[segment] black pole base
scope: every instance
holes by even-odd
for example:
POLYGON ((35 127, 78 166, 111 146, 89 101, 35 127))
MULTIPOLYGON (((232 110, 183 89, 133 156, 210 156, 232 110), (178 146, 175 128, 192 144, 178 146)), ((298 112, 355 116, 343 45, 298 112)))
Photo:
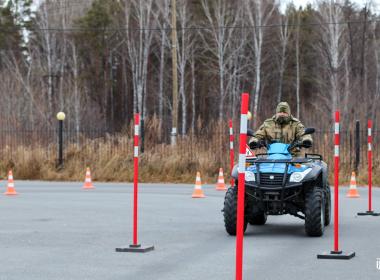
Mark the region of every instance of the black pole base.
POLYGON ((367 211, 365 212, 360 212, 356 214, 359 216, 369 216, 367 215, 374 216, 380 216, 380 213, 377 213, 373 211, 367 211))
POLYGON ((140 253, 144 253, 155 250, 154 249, 154 246, 143 246, 140 244, 134 245, 132 244, 128 246, 130 247, 126 247, 116 248, 116 252, 129 252, 140 253))
POLYGON ((326 252, 322 253, 323 254, 318 254, 317 257, 319 259, 337 259, 348 260, 354 257, 355 256, 355 252, 343 253, 345 252, 339 251, 331 251, 330 253, 326 252))

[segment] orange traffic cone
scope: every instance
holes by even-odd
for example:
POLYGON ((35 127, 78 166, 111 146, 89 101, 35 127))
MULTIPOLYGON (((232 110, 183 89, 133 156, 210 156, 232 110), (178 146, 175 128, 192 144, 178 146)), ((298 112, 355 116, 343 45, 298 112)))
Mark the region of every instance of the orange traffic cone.
POLYGON ((224 191, 227 190, 225 183, 223 172, 223 169, 221 168, 220 167, 219 172, 218 179, 216 187, 216 190, 224 191))
POLYGON ((192 193, 192 198, 204 198, 205 196, 202 189, 202 185, 200 176, 200 172, 197 172, 195 185, 193 195, 192 193))
POLYGON ((85 182, 83 188, 84 189, 93 189, 95 188, 92 183, 90 168, 88 167, 87 166, 86 173, 85 182))
POLYGON ((349 190, 347 194, 347 197, 352 198, 356 198, 360 197, 360 196, 357 189, 356 183, 356 179, 355 172, 352 172, 350 184, 349 190))
POLYGON ((8 176, 7 191, 3 194, 8 195, 15 195, 19 194, 15 191, 15 188, 14 183, 12 170, 9 170, 8 176))

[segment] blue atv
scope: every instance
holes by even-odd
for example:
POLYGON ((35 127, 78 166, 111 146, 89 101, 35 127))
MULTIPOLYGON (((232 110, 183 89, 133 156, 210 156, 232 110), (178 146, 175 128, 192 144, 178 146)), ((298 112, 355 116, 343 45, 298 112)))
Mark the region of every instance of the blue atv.
MULTIPOLYGON (((245 211, 244 232, 248 223, 252 225, 265 225, 268 215, 280 215, 289 214, 305 220, 305 231, 308 236, 322 236, 326 225, 330 225, 331 213, 331 194, 328 182, 328 169, 320 154, 307 154, 302 158, 292 157, 290 150, 303 148, 302 142, 296 141, 291 144, 286 144, 273 142, 260 144, 257 148, 266 147, 267 153, 257 154, 255 158, 246 160, 245 181, 245 211)), ((228 234, 236 235, 237 192, 238 178, 238 165, 233 168, 232 176, 235 180, 235 187, 229 188, 226 194, 223 208, 225 227, 228 234)), ((311 128, 305 129, 305 134, 312 134, 315 130, 311 128)), ((253 136, 253 132, 248 129, 248 136, 253 136)))

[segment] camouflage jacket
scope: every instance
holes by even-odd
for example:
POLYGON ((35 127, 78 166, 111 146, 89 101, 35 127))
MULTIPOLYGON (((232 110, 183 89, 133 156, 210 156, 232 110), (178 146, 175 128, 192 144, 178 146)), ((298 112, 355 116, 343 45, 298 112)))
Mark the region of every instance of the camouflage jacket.
MULTIPOLYGON (((284 124, 279 124, 276 120, 276 116, 274 116, 264 121, 264 122, 256 132, 254 137, 251 137, 250 142, 257 142, 261 140, 278 141, 282 143, 290 144, 295 140, 300 140, 302 141, 307 139, 312 141, 311 135, 304 135, 304 127, 302 123, 297 119, 291 116, 290 121, 284 124)), ((298 151, 291 151, 295 153, 298 153, 298 151)))

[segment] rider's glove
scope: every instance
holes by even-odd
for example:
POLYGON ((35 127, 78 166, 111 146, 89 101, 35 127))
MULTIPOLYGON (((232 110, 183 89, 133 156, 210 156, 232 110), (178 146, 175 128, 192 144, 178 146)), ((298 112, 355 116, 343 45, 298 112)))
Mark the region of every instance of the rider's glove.
POLYGON ((260 147, 258 146, 260 146, 258 142, 254 141, 250 142, 249 145, 250 149, 256 149, 260 147))
POLYGON ((302 141, 302 145, 304 148, 308 148, 312 147, 312 141, 308 139, 306 139, 302 141))
POLYGON ((265 141, 262 140, 257 142, 255 141, 253 141, 249 143, 250 150, 251 149, 257 149, 261 148, 265 146, 265 141))

